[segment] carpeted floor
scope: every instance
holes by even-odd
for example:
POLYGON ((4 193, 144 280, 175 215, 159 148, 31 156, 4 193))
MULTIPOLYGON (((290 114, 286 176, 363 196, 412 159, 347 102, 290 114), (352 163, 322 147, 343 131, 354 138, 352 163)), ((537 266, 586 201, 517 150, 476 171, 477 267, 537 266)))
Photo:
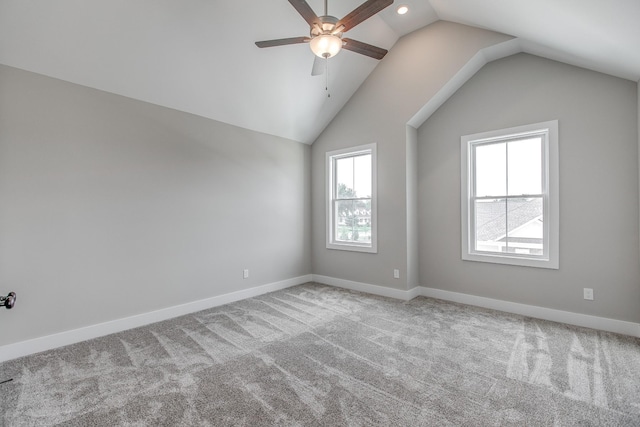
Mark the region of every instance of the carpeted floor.
POLYGON ((0 364, 3 377, 14 377, 14 381, 0 385, 0 408, 4 425, 137 426, 225 426, 294 425, 315 426, 492 426, 496 425, 531 426, 640 426, 640 339, 554 323, 420 297, 408 303, 315 284, 307 284, 182 317, 0 364))

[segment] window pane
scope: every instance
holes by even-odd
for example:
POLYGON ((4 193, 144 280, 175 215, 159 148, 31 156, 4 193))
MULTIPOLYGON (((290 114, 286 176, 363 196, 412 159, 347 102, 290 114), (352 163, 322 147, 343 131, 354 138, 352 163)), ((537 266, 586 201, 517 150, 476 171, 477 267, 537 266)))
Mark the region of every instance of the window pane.
POLYGON ((479 197, 490 196, 504 196, 506 193, 506 143, 498 143, 494 144, 477 145, 474 147, 475 153, 475 195, 479 197))
POLYGON ((338 200, 335 205, 336 213, 335 241, 347 242, 370 243, 372 238, 371 233, 371 200, 346 200, 342 201, 338 200))
POLYGON ((543 202, 542 198, 524 198, 520 199, 509 199, 507 203, 508 217, 508 252, 511 253, 529 255, 543 255, 543 202))
POLYGON ((542 194, 542 137, 535 137, 535 138, 513 141, 508 142, 508 195, 521 195, 542 194))
POLYGON ((328 184, 326 191, 327 201, 328 227, 326 231, 326 249, 333 249, 372 253, 377 253, 376 218, 375 206, 376 188, 374 177, 376 176, 376 144, 368 144, 346 149, 337 150, 326 153, 326 168, 328 184))
POLYGON ((500 252, 506 251, 506 203, 505 199, 493 199, 491 200, 476 200, 474 206, 475 240, 475 251, 500 252))
POLYGON ((372 178, 372 165, 371 154, 354 157, 354 167, 355 171, 354 176, 354 184, 355 196, 359 198, 371 198, 372 178))
POLYGON ((337 198, 350 198, 354 197, 354 164, 353 157, 336 159, 335 163, 336 173, 336 188, 337 198))

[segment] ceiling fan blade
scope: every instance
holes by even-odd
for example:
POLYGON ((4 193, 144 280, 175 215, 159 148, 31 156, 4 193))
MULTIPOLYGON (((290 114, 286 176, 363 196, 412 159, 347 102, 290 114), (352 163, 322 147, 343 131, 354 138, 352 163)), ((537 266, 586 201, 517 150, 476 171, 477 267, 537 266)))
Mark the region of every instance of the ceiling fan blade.
POLYGON ((393 3, 393 0, 368 0, 336 23, 336 28, 343 27, 342 32, 345 32, 359 24, 387 7, 393 3))
POLYGON ((321 23, 318 17, 309 5, 305 0, 289 0, 290 4, 292 5, 311 27, 316 23, 321 23))
POLYGON ((353 39, 343 38, 343 48, 357 53, 371 57, 378 60, 382 59, 388 51, 384 49, 365 43, 353 39))
POLYGON ((310 41, 310 37, 294 37, 292 38, 278 39, 263 41, 254 42, 260 48, 272 47, 277 46, 288 45, 293 44, 306 43, 310 41))
POLYGON ((326 61, 328 60, 320 58, 316 55, 314 55, 314 60, 311 74, 312 76, 316 76, 324 74, 326 66, 326 61))

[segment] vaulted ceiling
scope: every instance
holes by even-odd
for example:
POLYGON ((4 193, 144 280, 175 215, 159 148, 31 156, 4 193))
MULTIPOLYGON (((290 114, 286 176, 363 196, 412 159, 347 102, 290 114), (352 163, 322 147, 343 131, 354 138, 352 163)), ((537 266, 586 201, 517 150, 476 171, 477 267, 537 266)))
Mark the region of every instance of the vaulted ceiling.
MULTIPOLYGON (((314 57, 307 44, 258 49, 254 41, 308 35, 308 25, 286 0, 27 0, 0 0, 0 63, 14 67, 210 118, 249 129, 311 144, 378 64, 376 60, 346 50, 330 60, 328 75, 310 76, 314 57)), ((640 77, 640 0, 401 0, 349 32, 348 37, 389 49, 405 34, 441 19, 484 28, 514 36, 531 45, 528 51, 635 81, 640 77), (401 3, 410 7, 409 13, 400 17, 395 10, 401 3)), ((341 18, 365 0, 329 0, 329 14, 341 18)), ((317 15, 323 12, 323 0, 307 0, 317 15)))

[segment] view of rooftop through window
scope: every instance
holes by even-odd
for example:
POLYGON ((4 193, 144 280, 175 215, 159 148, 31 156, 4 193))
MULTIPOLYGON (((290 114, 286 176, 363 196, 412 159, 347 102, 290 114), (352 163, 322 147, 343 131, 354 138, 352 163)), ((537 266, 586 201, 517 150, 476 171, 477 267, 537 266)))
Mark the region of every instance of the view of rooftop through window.
POLYGON ((496 252, 538 256, 543 255, 543 239, 544 227, 542 159, 543 137, 537 135, 475 145, 473 150, 474 162, 474 181, 475 185, 473 206, 475 229, 475 250, 481 252, 496 252))

